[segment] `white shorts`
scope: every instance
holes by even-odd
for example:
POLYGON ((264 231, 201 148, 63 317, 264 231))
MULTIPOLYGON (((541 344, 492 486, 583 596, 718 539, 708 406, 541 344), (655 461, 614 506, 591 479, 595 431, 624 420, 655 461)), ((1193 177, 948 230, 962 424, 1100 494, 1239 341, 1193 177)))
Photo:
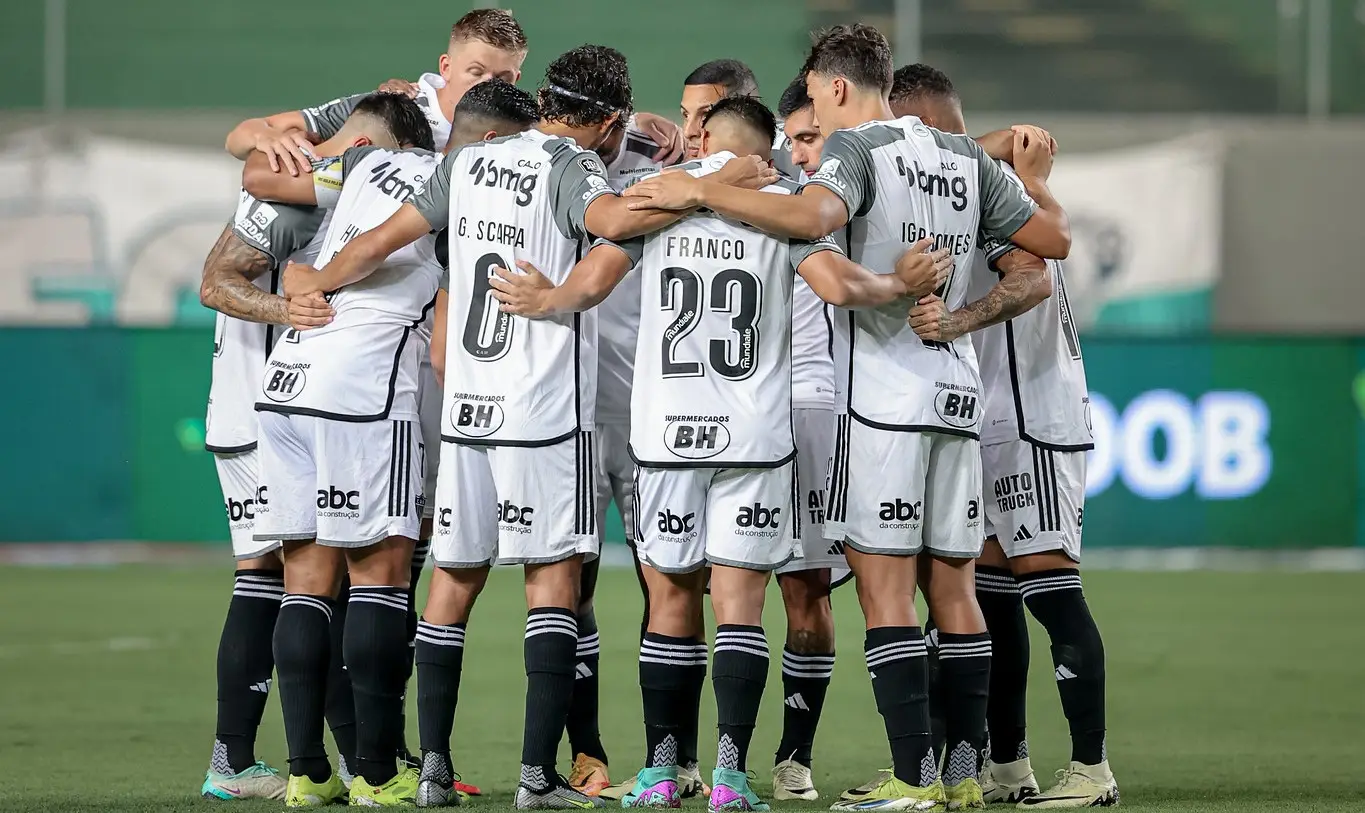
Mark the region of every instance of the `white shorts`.
POLYGON ((1073 561, 1080 562, 1082 513, 1084 507, 1087 453, 1082 451, 1052 451, 1022 440, 1013 440, 981 447, 988 536, 996 536, 1007 557, 1061 550, 1073 561))
POLYGON ((779 569, 778 574, 820 569, 846 567, 846 561, 841 544, 825 539, 823 534, 826 497, 825 487, 830 468, 836 420, 836 415, 832 410, 814 409, 793 409, 792 425, 797 451, 797 491, 801 524, 800 539, 803 555, 779 569))
POLYGON ((434 501, 440 457, 440 437, 443 391, 436 379, 428 357, 424 357, 419 369, 418 384, 418 408, 420 431, 419 463, 422 471, 422 491, 418 498, 421 518, 431 518, 434 514, 434 501))
POLYGON ((268 496, 266 488, 260 485, 258 479, 259 469, 257 449, 232 454, 215 454, 215 463, 229 523, 234 559, 241 560, 259 557, 279 548, 279 541, 256 541, 254 537, 257 512, 259 507, 265 504, 268 496))
POLYGON ((774 571, 801 555, 799 517, 796 504, 794 462, 768 469, 668 468, 638 467, 635 486, 636 548, 640 561, 664 573, 688 573, 708 564, 774 571))
POLYGON ((841 541, 863 554, 914 555, 925 549, 933 555, 956 558, 979 557, 985 540, 981 510, 981 457, 979 440, 941 433, 890 431, 872 428, 846 415, 839 415, 829 485, 829 506, 825 526, 825 538, 841 541))
POLYGON ((597 482, 597 526, 599 535, 604 532, 605 518, 609 504, 614 501, 621 514, 628 542, 633 542, 635 535, 635 526, 633 514, 635 465, 628 448, 630 431, 629 423, 599 423, 596 428, 597 482))
POLYGON ((416 497, 420 488, 419 433, 415 420, 386 420, 370 422, 346 422, 305 415, 259 412, 260 485, 268 494, 268 502, 258 507, 254 538, 259 541, 311 540, 331 547, 362 548, 394 536, 417 539, 420 521, 416 497))
POLYGON ((548 446, 480 446, 443 442, 435 504, 436 517, 431 554, 437 566, 449 568, 475 568, 496 564, 537 564, 557 562, 579 554, 595 558, 599 548, 597 536, 592 432, 580 432, 576 437, 548 446))

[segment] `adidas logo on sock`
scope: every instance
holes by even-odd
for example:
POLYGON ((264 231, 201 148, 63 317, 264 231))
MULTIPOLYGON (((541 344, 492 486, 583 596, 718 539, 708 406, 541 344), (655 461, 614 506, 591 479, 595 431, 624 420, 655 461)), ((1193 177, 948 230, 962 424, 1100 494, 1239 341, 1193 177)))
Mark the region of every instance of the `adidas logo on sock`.
POLYGON ((576 679, 592 677, 593 673, 590 667, 586 663, 580 662, 576 665, 575 671, 576 675, 576 679))
POLYGON ((1057 665, 1055 672, 1055 677, 1057 681, 1061 681, 1078 677, 1077 675, 1064 665, 1057 665))
POLYGON ((1021 525, 1014 536, 1013 541, 1018 542, 1027 540, 1032 538, 1032 535, 1026 527, 1021 525))
POLYGON ((265 681, 253 684, 249 687, 251 691, 268 694, 271 684, 271 680, 268 679, 265 681))
POLYGON ((810 709, 800 692, 788 697, 784 700, 784 704, 789 707, 800 710, 809 711, 810 709))

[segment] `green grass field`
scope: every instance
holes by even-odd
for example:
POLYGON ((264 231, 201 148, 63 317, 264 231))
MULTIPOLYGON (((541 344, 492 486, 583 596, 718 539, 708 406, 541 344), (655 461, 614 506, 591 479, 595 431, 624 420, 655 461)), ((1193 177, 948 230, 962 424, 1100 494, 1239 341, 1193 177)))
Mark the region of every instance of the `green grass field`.
MULTIPOLYGON (((1365 581, 1360 574, 1209 573, 1162 574, 1103 572, 1087 576, 1087 593, 1107 639, 1109 684, 1109 751, 1127 807, 1155 811, 1365 810, 1365 581)), ((212 738, 214 653, 231 578, 228 568, 122 567, 103 569, 0 568, 0 812, 204 810, 216 805, 196 798, 212 738)), ((515 781, 522 715, 522 597, 516 572, 497 572, 471 624, 454 753, 457 769, 488 792, 476 805, 507 807, 515 781)), ((816 783, 828 798, 889 761, 861 655, 861 621, 851 588, 836 592, 840 658, 815 750, 816 783)), ((639 600, 631 573, 604 572, 597 599, 603 647, 602 730, 617 775, 633 770, 644 753, 635 660, 639 600)), ((1044 636, 1035 626, 1030 738, 1034 764, 1043 780, 1069 756, 1044 636)), ((781 720, 779 661, 776 657, 751 760, 764 793, 781 720)), ((263 758, 282 766, 284 754, 278 711, 272 699, 258 749, 263 758)), ((784 633, 776 591, 770 593, 769 638, 776 653, 784 633)), ((276 808, 275 804, 232 803, 245 811, 276 808)), ((704 764, 715 749, 703 739, 704 764)), ((715 720, 708 701, 703 721, 715 720)))

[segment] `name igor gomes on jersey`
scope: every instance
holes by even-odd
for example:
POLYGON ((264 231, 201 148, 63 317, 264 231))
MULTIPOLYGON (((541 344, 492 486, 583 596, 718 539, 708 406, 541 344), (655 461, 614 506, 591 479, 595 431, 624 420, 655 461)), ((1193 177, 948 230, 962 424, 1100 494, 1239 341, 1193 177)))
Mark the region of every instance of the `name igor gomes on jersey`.
POLYGON ((594 242, 584 223, 585 210, 597 197, 613 194, 600 158, 567 140, 534 131, 464 146, 446 155, 427 187, 412 201, 434 229, 448 228, 450 266, 442 440, 464 444, 533 446, 557 443, 593 426, 597 375, 597 315, 592 311, 543 320, 529 320, 500 312, 489 282, 495 268, 517 269, 517 260, 528 261, 557 286, 594 242))
MULTIPOLYGON (((425 335, 418 329, 432 306, 442 273, 436 259, 434 237, 429 235, 391 254, 377 270, 364 279, 328 295, 335 314, 329 325, 302 332, 291 330, 278 342, 266 365, 256 409, 310 415, 351 422, 417 418, 417 364, 426 351, 425 335)), ((334 208, 318 258, 322 268, 352 239, 386 221, 429 180, 439 158, 421 149, 393 150, 371 147, 356 147, 314 169, 314 181, 320 205, 334 208)))
MULTIPOLYGON (((848 252, 852 260, 877 273, 893 273, 898 257, 914 242, 931 236, 936 248, 949 248, 957 263, 938 293, 951 311, 965 304, 972 255, 978 251, 980 234, 1007 240, 1030 218, 1037 207, 970 138, 934 131, 912 116, 890 121, 876 121, 832 134, 825 142, 822 164, 809 183, 827 188, 843 199, 849 211, 848 252)), ((907 324, 904 303, 893 303, 879 308, 841 312, 836 320, 835 359, 839 397, 837 407, 865 425, 896 431, 931 431, 979 438, 983 409, 977 359, 969 336, 947 343, 921 340, 907 324)))
MULTIPOLYGON (((795 453, 791 426, 792 392, 791 332, 793 282, 797 266, 815 252, 839 249, 832 239, 809 242, 774 237, 710 211, 700 211, 639 241, 640 318, 631 409, 630 450, 635 462, 655 467, 774 467, 789 461, 795 453)), ((722 153, 683 166, 698 177, 715 171, 735 156, 722 153)), ((763 190, 773 194, 792 194, 798 185, 784 180, 763 190)))

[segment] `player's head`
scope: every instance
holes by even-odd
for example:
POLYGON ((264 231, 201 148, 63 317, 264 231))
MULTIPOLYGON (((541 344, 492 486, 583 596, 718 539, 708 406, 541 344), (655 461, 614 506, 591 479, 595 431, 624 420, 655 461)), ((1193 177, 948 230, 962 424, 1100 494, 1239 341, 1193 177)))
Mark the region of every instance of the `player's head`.
POLYGON ((701 149, 702 122, 708 110, 722 98, 739 95, 757 96, 758 92, 757 81, 751 69, 743 62, 732 59, 720 59, 705 63, 694 70, 685 78, 680 105, 688 159, 697 157, 701 149))
POLYGON ((803 66, 808 92, 813 101, 816 119, 825 135, 835 130, 860 125, 867 120, 863 114, 870 101, 885 100, 891 88, 893 69, 892 53, 888 41, 875 27, 859 24, 835 26, 819 34, 803 66))
POLYGON ((340 142, 339 147, 372 145, 389 148, 415 147, 435 151, 433 134, 424 114, 415 101, 403 94, 377 92, 367 95, 359 101, 333 140, 340 142))
POLYGON ((521 78, 521 67, 527 52, 527 41, 524 31, 508 11, 497 9, 477 9, 464 15, 453 25, 447 52, 441 56, 439 63, 440 75, 457 100, 471 87, 487 79, 498 78, 513 84, 521 78))
POLYGON ((816 123, 813 103, 807 92, 806 77, 802 74, 795 78, 788 86, 779 100, 778 115, 782 120, 784 132, 791 144, 792 161, 809 174, 814 174, 819 165, 824 139, 816 123))
POLYGON ((916 116, 930 126, 946 132, 961 134, 967 133, 960 98, 948 76, 941 71, 928 65, 917 63, 899 68, 894 73, 890 99, 891 109, 896 116, 916 116))
POLYGON ((582 45, 563 54, 550 63, 537 95, 541 119, 577 131, 575 138, 582 149, 596 149, 625 125, 631 114, 633 102, 629 73, 625 56, 613 48, 595 45, 582 45))
POLYGON ((776 120, 773 114, 758 97, 751 95, 739 95, 723 98, 710 107, 702 122, 702 154, 709 155, 728 150, 738 156, 755 155, 766 161, 771 159, 771 152, 776 133, 776 120))
POLYGON ((522 132, 533 126, 539 118, 538 108, 530 94, 500 79, 493 79, 476 85, 468 90, 455 107, 450 139, 445 150, 449 151, 461 145, 522 132))

